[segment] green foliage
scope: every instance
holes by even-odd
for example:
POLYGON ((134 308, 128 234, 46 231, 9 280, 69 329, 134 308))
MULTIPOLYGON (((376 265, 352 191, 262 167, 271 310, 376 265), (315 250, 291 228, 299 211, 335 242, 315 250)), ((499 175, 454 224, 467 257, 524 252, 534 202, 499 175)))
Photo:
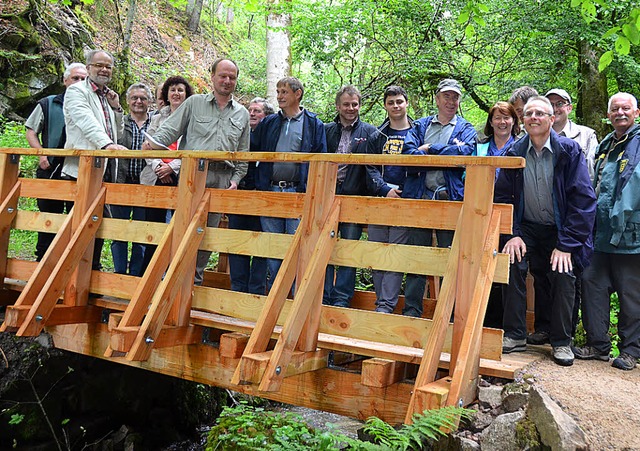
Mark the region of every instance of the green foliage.
MULTIPOLYGON (((609 310, 610 314, 609 325, 609 331, 608 331, 611 342, 611 354, 615 359, 619 354, 618 344, 620 340, 618 333, 618 321, 620 310, 619 299, 617 293, 613 293, 610 298, 610 306, 609 310)), ((574 341, 576 346, 584 346, 587 340, 586 333, 582 321, 577 325, 574 341)))
POLYGON ((534 422, 526 417, 516 424, 516 441, 520 449, 538 449, 540 446, 540 435, 534 422))
POLYGON ((21 414, 12 414, 10 419, 8 423, 11 425, 17 425, 21 423, 25 419, 25 415, 21 414))
POLYGON ((315 430, 306 425, 299 416, 289 413, 277 413, 250 406, 245 402, 241 402, 238 406, 225 408, 208 435, 206 451, 221 450, 336 450, 346 448, 356 450, 398 450, 421 449, 426 440, 434 440, 445 435, 442 429, 456 430, 456 420, 470 418, 473 411, 462 408, 450 407, 426 411, 422 414, 414 416, 412 425, 405 425, 397 429, 377 418, 373 417, 367 420, 365 431, 374 438, 376 444, 356 440, 345 436, 332 430, 326 431, 315 430))

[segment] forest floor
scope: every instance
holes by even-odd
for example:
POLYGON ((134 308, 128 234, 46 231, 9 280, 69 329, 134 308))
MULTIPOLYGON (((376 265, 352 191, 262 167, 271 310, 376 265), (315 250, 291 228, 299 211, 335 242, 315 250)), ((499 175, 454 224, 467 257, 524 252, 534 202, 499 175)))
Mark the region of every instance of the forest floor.
POLYGON ((553 363, 550 346, 530 347, 541 353, 542 358, 528 366, 524 371, 534 376, 537 385, 561 406, 565 412, 574 418, 585 433, 592 450, 640 450, 640 385, 640 369, 625 371, 611 367, 611 362, 575 360, 574 365, 570 367, 563 367, 553 363))

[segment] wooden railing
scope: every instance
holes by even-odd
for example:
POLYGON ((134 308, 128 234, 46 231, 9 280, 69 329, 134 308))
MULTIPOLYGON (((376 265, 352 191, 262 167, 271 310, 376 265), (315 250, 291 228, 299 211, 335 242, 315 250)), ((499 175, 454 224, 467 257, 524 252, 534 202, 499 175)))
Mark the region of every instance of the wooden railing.
POLYGON ((498 253, 498 234, 511 232, 512 206, 492 204, 495 167, 516 168, 524 165, 523 159, 500 157, 467 157, 343 155, 284 153, 172 152, 172 157, 183 159, 178 187, 146 186, 102 183, 104 157, 149 158, 164 155, 161 151, 103 151, 0 149, 0 275, 9 288, 22 290, 14 304, 7 307, 3 330, 15 330, 19 336, 38 335, 45 327, 54 337, 56 346, 154 370, 285 401, 361 417, 375 414, 390 421, 410 421, 414 412, 445 405, 467 405, 475 399, 478 371, 500 376, 502 331, 481 327, 492 282, 508 282, 508 256, 498 253), (432 319, 419 319, 359 310, 321 306, 326 264, 442 276, 442 284, 432 319), (466 167, 464 202, 395 199, 334 195, 338 163, 447 167, 466 167), (227 160, 309 162, 310 168, 306 194, 206 189, 207 160, 227 160), (257 296, 215 288, 192 286, 197 249, 284 259, 269 295, 257 296), (338 222, 455 230, 453 245, 448 249, 338 239, 338 222), (157 249, 144 275, 139 278, 90 270, 95 237, 157 244, 157 249), (302 218, 295 236, 206 227, 207 212, 302 218), (19 178, 17 154, 80 156, 78 182, 19 178), (57 233, 48 251, 40 263, 6 258, 11 228, 57 233), (176 210, 170 225, 102 218, 103 204, 130 205, 176 210), (69 216, 18 210, 18 197, 74 200, 75 206, 69 216), (330 351, 366 356, 355 379, 327 369, 330 351), (294 278, 297 282, 294 300, 286 299, 294 278), (438 378, 438 367, 450 370, 448 376, 438 378), (330 395, 325 390, 325 383, 338 384, 330 395), (406 364, 419 364, 417 374, 406 364), (106 297, 89 299, 89 292, 106 297), (105 325, 105 311, 111 312, 105 325), (211 341, 220 346, 211 350, 211 341))

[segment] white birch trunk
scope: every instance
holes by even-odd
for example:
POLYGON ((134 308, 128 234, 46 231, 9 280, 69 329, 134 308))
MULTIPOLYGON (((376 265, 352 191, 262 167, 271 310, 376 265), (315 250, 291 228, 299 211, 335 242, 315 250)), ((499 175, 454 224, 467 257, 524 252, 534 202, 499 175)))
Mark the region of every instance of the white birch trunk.
POLYGON ((288 28, 291 23, 291 16, 285 13, 281 14, 270 13, 267 18, 266 44, 267 48, 267 99, 272 105, 277 106, 276 87, 278 80, 291 74, 291 55, 289 29, 288 28))

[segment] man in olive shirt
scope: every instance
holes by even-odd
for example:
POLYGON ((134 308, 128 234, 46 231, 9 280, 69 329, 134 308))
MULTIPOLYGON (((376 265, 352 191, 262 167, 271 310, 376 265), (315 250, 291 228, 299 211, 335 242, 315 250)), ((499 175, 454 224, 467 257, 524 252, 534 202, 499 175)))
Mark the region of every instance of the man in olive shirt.
MULTIPOLYGON (((180 150, 205 150, 248 151, 250 140, 249 114, 243 106, 231 98, 237 84, 238 68, 236 63, 228 59, 218 59, 213 63, 211 77, 213 92, 205 95, 192 95, 162 124, 153 137, 156 142, 165 144, 174 142, 181 136, 180 150)), ((206 186, 210 188, 237 189, 239 183, 247 173, 247 162, 213 161, 209 163, 206 186)), ((195 281, 196 286, 202 284, 204 269, 211 253, 207 251, 198 251, 195 281)), ((221 213, 208 213, 208 227, 217 227, 221 217, 221 213)), ((152 144, 146 141, 142 149, 153 149, 152 144)))

